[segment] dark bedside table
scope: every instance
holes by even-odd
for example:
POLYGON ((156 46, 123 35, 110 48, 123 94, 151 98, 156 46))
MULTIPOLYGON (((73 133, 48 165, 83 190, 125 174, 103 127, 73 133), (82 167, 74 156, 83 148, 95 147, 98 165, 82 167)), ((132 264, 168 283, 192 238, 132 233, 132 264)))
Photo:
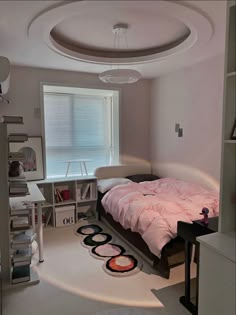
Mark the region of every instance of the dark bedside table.
POLYGON ((199 235, 200 236, 216 232, 218 231, 218 217, 214 217, 209 219, 209 223, 210 224, 206 225, 199 220, 193 221, 192 224, 180 221, 178 221, 177 228, 177 235, 183 238, 185 242, 185 295, 180 298, 180 303, 184 305, 192 314, 197 315, 198 313, 198 286, 199 264, 199 244, 196 239, 199 235), (190 268, 192 252, 192 246, 195 245, 195 261, 197 265, 197 275, 196 279, 197 283, 196 294, 196 305, 191 302, 190 295, 191 288, 190 285, 190 268))

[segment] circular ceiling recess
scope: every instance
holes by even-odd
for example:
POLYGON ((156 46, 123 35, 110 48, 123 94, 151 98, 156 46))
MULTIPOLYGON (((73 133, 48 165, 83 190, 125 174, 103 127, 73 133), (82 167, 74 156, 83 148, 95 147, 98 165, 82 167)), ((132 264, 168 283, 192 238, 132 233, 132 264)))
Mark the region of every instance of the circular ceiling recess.
POLYGON ((67 3, 51 8, 36 17, 29 26, 28 31, 30 38, 36 39, 40 39, 51 49, 55 52, 66 57, 91 63, 102 64, 118 63, 123 65, 144 63, 153 61, 180 53, 208 42, 210 40, 213 31, 210 22, 200 13, 181 4, 167 1, 75 1, 77 2, 67 3), (120 23, 127 25, 127 29, 125 34, 117 39, 112 31, 114 26, 120 23))

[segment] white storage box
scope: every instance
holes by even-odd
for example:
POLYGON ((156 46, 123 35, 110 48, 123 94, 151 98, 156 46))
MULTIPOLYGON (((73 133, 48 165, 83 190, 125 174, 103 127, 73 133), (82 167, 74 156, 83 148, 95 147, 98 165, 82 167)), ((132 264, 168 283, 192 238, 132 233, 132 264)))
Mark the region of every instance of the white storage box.
POLYGON ((56 218, 56 227, 60 227, 74 224, 75 222, 75 205, 68 205, 66 206, 57 207, 55 208, 56 218))

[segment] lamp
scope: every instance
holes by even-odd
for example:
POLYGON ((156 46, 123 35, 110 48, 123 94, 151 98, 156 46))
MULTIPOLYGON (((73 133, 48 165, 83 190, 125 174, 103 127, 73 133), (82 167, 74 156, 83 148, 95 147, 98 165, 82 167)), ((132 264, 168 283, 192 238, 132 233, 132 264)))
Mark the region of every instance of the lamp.
MULTIPOLYGON (((99 74, 99 79, 105 83, 112 83, 119 84, 132 83, 136 82, 141 78, 141 74, 137 71, 132 69, 122 69, 116 68, 118 69, 113 69, 105 71, 99 74)), ((124 35, 124 36, 126 43, 127 49, 128 47, 127 39, 126 34, 126 32, 128 28, 128 25, 123 23, 119 23, 119 24, 114 25, 112 30, 114 34, 114 48, 120 49, 119 48, 121 36, 124 35)))

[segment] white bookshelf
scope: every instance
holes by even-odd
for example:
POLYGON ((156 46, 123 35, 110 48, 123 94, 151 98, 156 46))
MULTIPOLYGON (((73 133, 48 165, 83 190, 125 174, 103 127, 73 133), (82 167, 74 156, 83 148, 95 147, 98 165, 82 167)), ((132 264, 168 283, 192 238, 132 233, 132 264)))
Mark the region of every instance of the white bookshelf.
POLYGON ((1 188, 0 191, 1 209, 0 232, 0 241, 1 263, 1 277, 4 282, 10 283, 11 272, 10 255, 10 226, 9 222, 10 218, 9 211, 9 202, 8 179, 8 150, 7 125, 0 122, 0 142, 1 146, 0 163, 0 184, 1 188))
POLYGON ((227 1, 227 14, 225 68, 224 100, 222 140, 221 175, 219 227, 219 232, 197 238, 200 243, 200 261, 199 284, 199 298, 198 313, 202 315, 207 315, 211 314, 218 315, 224 314, 231 315, 235 315, 236 311, 235 299, 236 291, 236 276, 235 272, 236 268, 235 255, 236 242, 235 238, 236 220, 236 140, 231 138, 232 132, 236 119, 236 90, 236 24, 236 1, 227 1))
POLYGON ((46 201, 43 206, 43 209, 45 220, 47 220, 49 215, 50 217, 49 221, 44 223, 45 228, 52 228, 56 227, 56 208, 70 205, 74 205, 75 211, 74 215, 75 217, 75 224, 77 221, 79 212, 96 215, 97 193, 97 178, 93 176, 84 176, 76 177, 72 177, 67 177, 47 179, 33 182, 38 186, 44 196, 46 201), (56 188, 60 193, 64 190, 69 190, 69 194, 70 196, 68 200, 58 201, 56 198, 55 192, 56 188))
POLYGON ((222 151, 221 174, 220 204, 219 231, 225 233, 232 231, 235 231, 236 227, 235 203, 236 195, 236 139, 231 138, 233 128, 236 121, 236 21, 236 6, 235 1, 229 1, 227 8, 226 44, 225 63, 225 73, 224 96, 223 126, 222 139, 222 151))
MULTIPOLYGON (((14 267, 12 263, 12 256, 15 250, 12 246, 12 240, 13 236, 17 233, 23 233, 27 230, 29 230, 32 228, 30 220, 28 223, 28 227, 11 229, 11 223, 18 218, 26 216, 28 218, 29 213, 33 210, 34 205, 30 208, 27 209, 29 210, 28 214, 18 214, 11 215, 11 206, 10 199, 15 199, 9 192, 10 183, 15 182, 13 177, 9 183, 8 171, 9 167, 9 162, 13 161, 11 153, 9 156, 9 136, 7 130, 7 123, 1 122, 0 125, 0 142, 1 146, 0 163, 0 184, 1 188, 0 191, 1 209, 0 232, 0 242, 1 264, 1 278, 3 282, 3 288, 6 289, 13 287, 24 286, 38 283, 39 279, 37 276, 36 272, 32 271, 30 266, 30 281, 21 282, 16 284, 12 284, 12 272, 14 267)), ((27 194, 21 193, 16 195, 16 199, 23 200, 27 194)), ((27 188, 27 184, 23 182, 23 187, 27 188)), ((31 240, 35 239, 36 234, 33 232, 34 238, 31 240)), ((25 176, 21 176, 21 180, 23 180, 25 176)), ((19 185, 19 177, 17 181, 19 185)), ((31 246, 30 242, 27 246, 31 246)), ((15 212, 18 209, 14 208, 15 212)), ((22 137, 22 134, 18 140, 22 137)), ((28 188, 27 191, 28 194, 28 188)))

